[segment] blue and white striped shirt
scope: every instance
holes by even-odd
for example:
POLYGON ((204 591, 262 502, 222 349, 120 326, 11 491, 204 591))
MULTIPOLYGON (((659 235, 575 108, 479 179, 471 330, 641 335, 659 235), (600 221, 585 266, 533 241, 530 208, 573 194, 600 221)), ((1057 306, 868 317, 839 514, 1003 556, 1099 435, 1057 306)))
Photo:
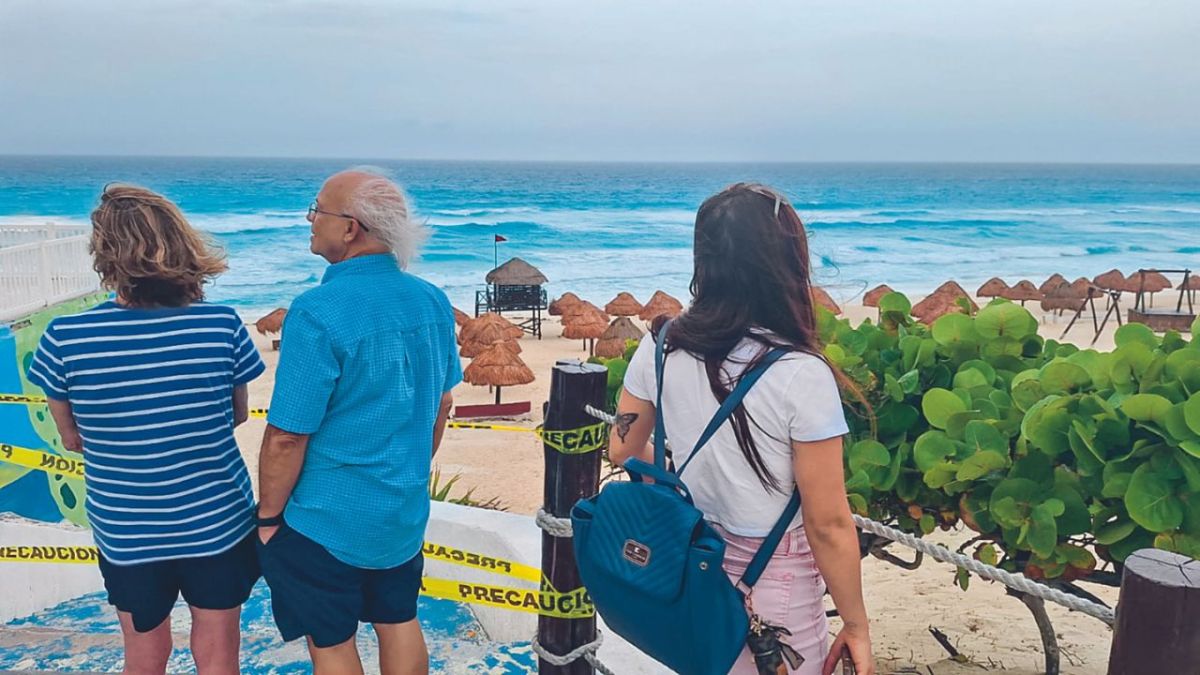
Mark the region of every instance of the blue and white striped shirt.
POLYGON ((264 365, 237 313, 229 307, 202 303, 176 308, 129 308, 108 301, 83 313, 58 317, 49 324, 29 367, 28 378, 51 398, 69 401, 83 442, 87 493, 86 510, 99 551, 113 564, 126 565, 218 554, 234 546, 253 529, 253 497, 250 479, 233 434, 232 390, 262 374, 264 365))

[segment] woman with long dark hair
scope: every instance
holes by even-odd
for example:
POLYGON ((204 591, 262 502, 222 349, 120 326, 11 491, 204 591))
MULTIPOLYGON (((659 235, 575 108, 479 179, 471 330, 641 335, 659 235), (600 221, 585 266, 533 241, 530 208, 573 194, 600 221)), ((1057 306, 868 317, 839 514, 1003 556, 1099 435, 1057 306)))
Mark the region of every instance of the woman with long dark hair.
MULTIPOLYGON (((686 312, 667 327, 661 412, 676 464, 684 462, 710 419, 744 373, 777 347, 791 352, 770 367, 689 468, 685 479, 696 505, 726 538, 725 570, 736 583, 798 486, 804 504, 750 596, 755 614, 791 633, 780 637, 804 658, 798 674, 832 673, 845 646, 859 675, 875 673, 867 617, 862 597, 859 547, 844 488, 842 437, 849 431, 842 410, 838 375, 822 356, 811 295, 808 248, 804 226, 792 206, 779 193, 758 184, 735 184, 705 201, 697 213, 694 238, 693 300, 686 312), (844 628, 829 645, 823 597, 827 587, 843 621, 844 628)), ((647 441, 654 427, 656 390, 654 336, 647 336, 631 360, 618 406, 618 418, 610 442, 610 460, 619 463, 632 456, 654 461, 647 441)), ((731 673, 757 673, 750 651, 744 650, 731 673)), ((659 319, 654 334, 666 323, 659 319)))

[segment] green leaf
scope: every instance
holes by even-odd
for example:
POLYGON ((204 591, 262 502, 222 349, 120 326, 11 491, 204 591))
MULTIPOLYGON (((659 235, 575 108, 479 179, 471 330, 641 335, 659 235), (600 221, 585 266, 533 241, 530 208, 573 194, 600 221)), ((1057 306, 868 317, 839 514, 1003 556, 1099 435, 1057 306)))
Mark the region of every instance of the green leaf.
POLYGON ((940 489, 954 481, 956 477, 957 465, 951 462, 942 461, 935 465, 923 475, 924 481, 927 486, 934 489, 940 489))
POLYGON ((966 404, 954 393, 945 389, 934 388, 927 391, 922 399, 922 411, 927 421, 936 428, 945 429, 950 415, 968 410, 966 404))
POLYGON ((1031 514, 1027 542, 1031 550, 1039 556, 1047 558, 1053 554, 1057 542, 1058 532, 1055 517, 1061 514, 1062 503, 1057 500, 1052 499, 1033 507, 1031 514))
POLYGON ((931 514, 926 513, 922 515, 919 521, 919 526, 923 534, 927 535, 933 532, 936 526, 935 520, 931 514))
POLYGON ((932 336, 937 343, 944 346, 949 346, 959 344, 975 344, 979 342, 980 336, 975 330, 974 321, 971 317, 961 314, 953 313, 944 315, 935 320, 931 328, 932 336))
POLYGON ((1159 341, 1153 332, 1148 326, 1138 323, 1127 323, 1116 330, 1114 340, 1117 347, 1121 347, 1133 343, 1140 343, 1152 349, 1158 347, 1159 341))
POLYGON ((1064 361, 1050 363, 1044 367, 1039 376, 1039 381, 1046 392, 1050 394, 1069 394, 1083 389, 1091 384, 1091 378, 1085 369, 1077 365, 1064 361))
POLYGON ((957 451, 957 444, 942 431, 930 430, 918 437, 915 443, 913 451, 913 459, 916 466, 922 471, 928 471, 948 457, 955 455, 957 451))
POLYGON ((1137 529, 1137 524, 1127 518, 1118 518, 1097 528, 1095 532, 1096 542, 1102 545, 1109 546, 1128 537, 1133 531, 1137 529))
POLYGON ((847 496, 852 513, 866 517, 869 511, 867 500, 861 494, 855 493, 848 493, 847 496))
POLYGON ((1012 399, 1019 409, 1023 411, 1027 411, 1035 404, 1045 398, 1047 394, 1039 381, 1035 379, 1027 379, 1012 387, 1012 399))
POLYGON ((964 568, 956 568, 955 575, 955 583, 959 586, 961 590, 965 591, 969 589, 970 573, 964 568))
POLYGON ((1195 433, 1200 435, 1200 393, 1196 393, 1189 397, 1189 399, 1183 404, 1184 408, 1184 415, 1187 426, 1195 433))
POLYGON ((1129 484, 1124 501, 1131 518, 1138 524, 1152 532, 1162 532, 1178 528, 1183 518, 1183 505, 1175 495, 1169 482, 1153 470, 1149 463, 1143 463, 1134 473, 1129 484))
POLYGON ((1020 340, 1034 333, 1036 329, 1037 324, 1028 311, 1017 305, 1007 302, 988 305, 979 311, 975 318, 975 328, 979 335, 986 339, 1009 338, 1016 340, 1020 340))
POLYGON ((864 472, 868 476, 871 486, 877 488, 881 486, 886 478, 892 458, 886 447, 874 440, 862 440, 854 444, 848 451, 848 458, 849 468, 852 473, 864 472))
POLYGON ((1038 484, 1031 480, 1019 478, 1009 478, 1000 482, 992 492, 990 504, 990 510, 997 523, 1005 527, 1012 528, 1022 526, 1033 507, 1033 502, 1043 492, 1038 484))
POLYGON ((978 387, 988 387, 991 383, 981 371, 973 368, 969 369, 962 369, 954 376, 953 385, 955 389, 970 389, 978 387))
POLYGON ((911 304, 907 297, 900 293, 893 292, 885 295, 879 300, 879 308, 881 312, 897 312, 904 315, 908 315, 911 310, 911 304))
POLYGON ((986 565, 995 566, 999 563, 999 556, 996 548, 991 542, 980 545, 977 549, 975 557, 986 565))
POLYGON ((846 491, 863 494, 869 493, 871 488, 871 483, 870 478, 865 471, 861 471, 852 472, 850 476, 846 481, 845 486, 846 491))
POLYGON ((919 389, 920 383, 920 373, 916 370, 910 370, 900 377, 898 381, 905 394, 914 394, 919 389))
MULTIPOLYGON (((1134 420, 1140 422, 1152 421, 1160 424, 1164 423, 1167 416, 1173 405, 1169 399, 1153 394, 1136 394, 1124 399, 1120 405, 1121 411, 1134 420)), ((1141 325, 1139 324, 1126 324, 1130 325, 1141 325)))
POLYGON ((1009 449, 1009 442, 992 424, 981 420, 972 420, 967 423, 964 432, 964 442, 975 451, 990 451, 1007 456, 1009 449))
POLYGON ((973 481, 991 472, 1005 468, 1007 464, 1007 457, 997 452, 986 450, 975 453, 962 461, 961 465, 956 474, 956 479, 960 481, 973 481))

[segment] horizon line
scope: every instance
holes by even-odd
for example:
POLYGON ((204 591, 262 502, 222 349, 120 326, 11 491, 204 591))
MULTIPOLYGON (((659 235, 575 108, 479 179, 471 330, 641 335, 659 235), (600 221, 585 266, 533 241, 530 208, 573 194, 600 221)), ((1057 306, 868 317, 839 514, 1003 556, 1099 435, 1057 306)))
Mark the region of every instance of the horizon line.
POLYGON ((158 160, 171 159, 315 161, 443 163, 500 164, 584 164, 607 165, 806 165, 951 165, 974 166, 1123 166, 1198 167, 1200 162, 1173 161, 1083 160, 966 160, 956 159, 934 160, 867 160, 861 159, 839 160, 717 159, 701 160, 597 159, 569 159, 497 158, 474 159, 460 158, 303 156, 299 155, 230 155, 208 154, 69 154, 65 153, 23 154, 0 153, 0 160, 13 159, 103 159, 158 160))

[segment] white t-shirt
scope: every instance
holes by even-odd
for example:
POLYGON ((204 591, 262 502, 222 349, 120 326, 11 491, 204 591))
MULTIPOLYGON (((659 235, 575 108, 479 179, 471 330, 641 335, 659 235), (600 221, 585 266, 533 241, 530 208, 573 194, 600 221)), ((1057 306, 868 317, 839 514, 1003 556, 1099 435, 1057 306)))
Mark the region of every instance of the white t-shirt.
MULTIPOLYGON (((742 404, 751 418, 749 428, 763 462, 785 492, 764 488, 738 446, 731 422, 726 421, 681 476, 705 517, 735 535, 751 537, 766 537, 789 501, 794 482, 792 440, 805 442, 824 440, 848 433, 837 385, 829 365, 812 355, 794 352, 773 363, 747 394, 742 404)), ((709 384, 703 361, 684 351, 678 350, 667 354, 664 371, 663 415, 666 432, 676 467, 682 466, 719 406, 709 384)), ((630 363, 624 381, 626 392, 654 404, 657 392, 654 361, 655 341, 650 333, 643 338, 630 363)), ((742 373, 748 363, 766 349, 761 343, 746 338, 733 349, 722 367, 727 382, 742 373)), ((799 513, 790 527, 798 527, 802 521, 799 513)))

